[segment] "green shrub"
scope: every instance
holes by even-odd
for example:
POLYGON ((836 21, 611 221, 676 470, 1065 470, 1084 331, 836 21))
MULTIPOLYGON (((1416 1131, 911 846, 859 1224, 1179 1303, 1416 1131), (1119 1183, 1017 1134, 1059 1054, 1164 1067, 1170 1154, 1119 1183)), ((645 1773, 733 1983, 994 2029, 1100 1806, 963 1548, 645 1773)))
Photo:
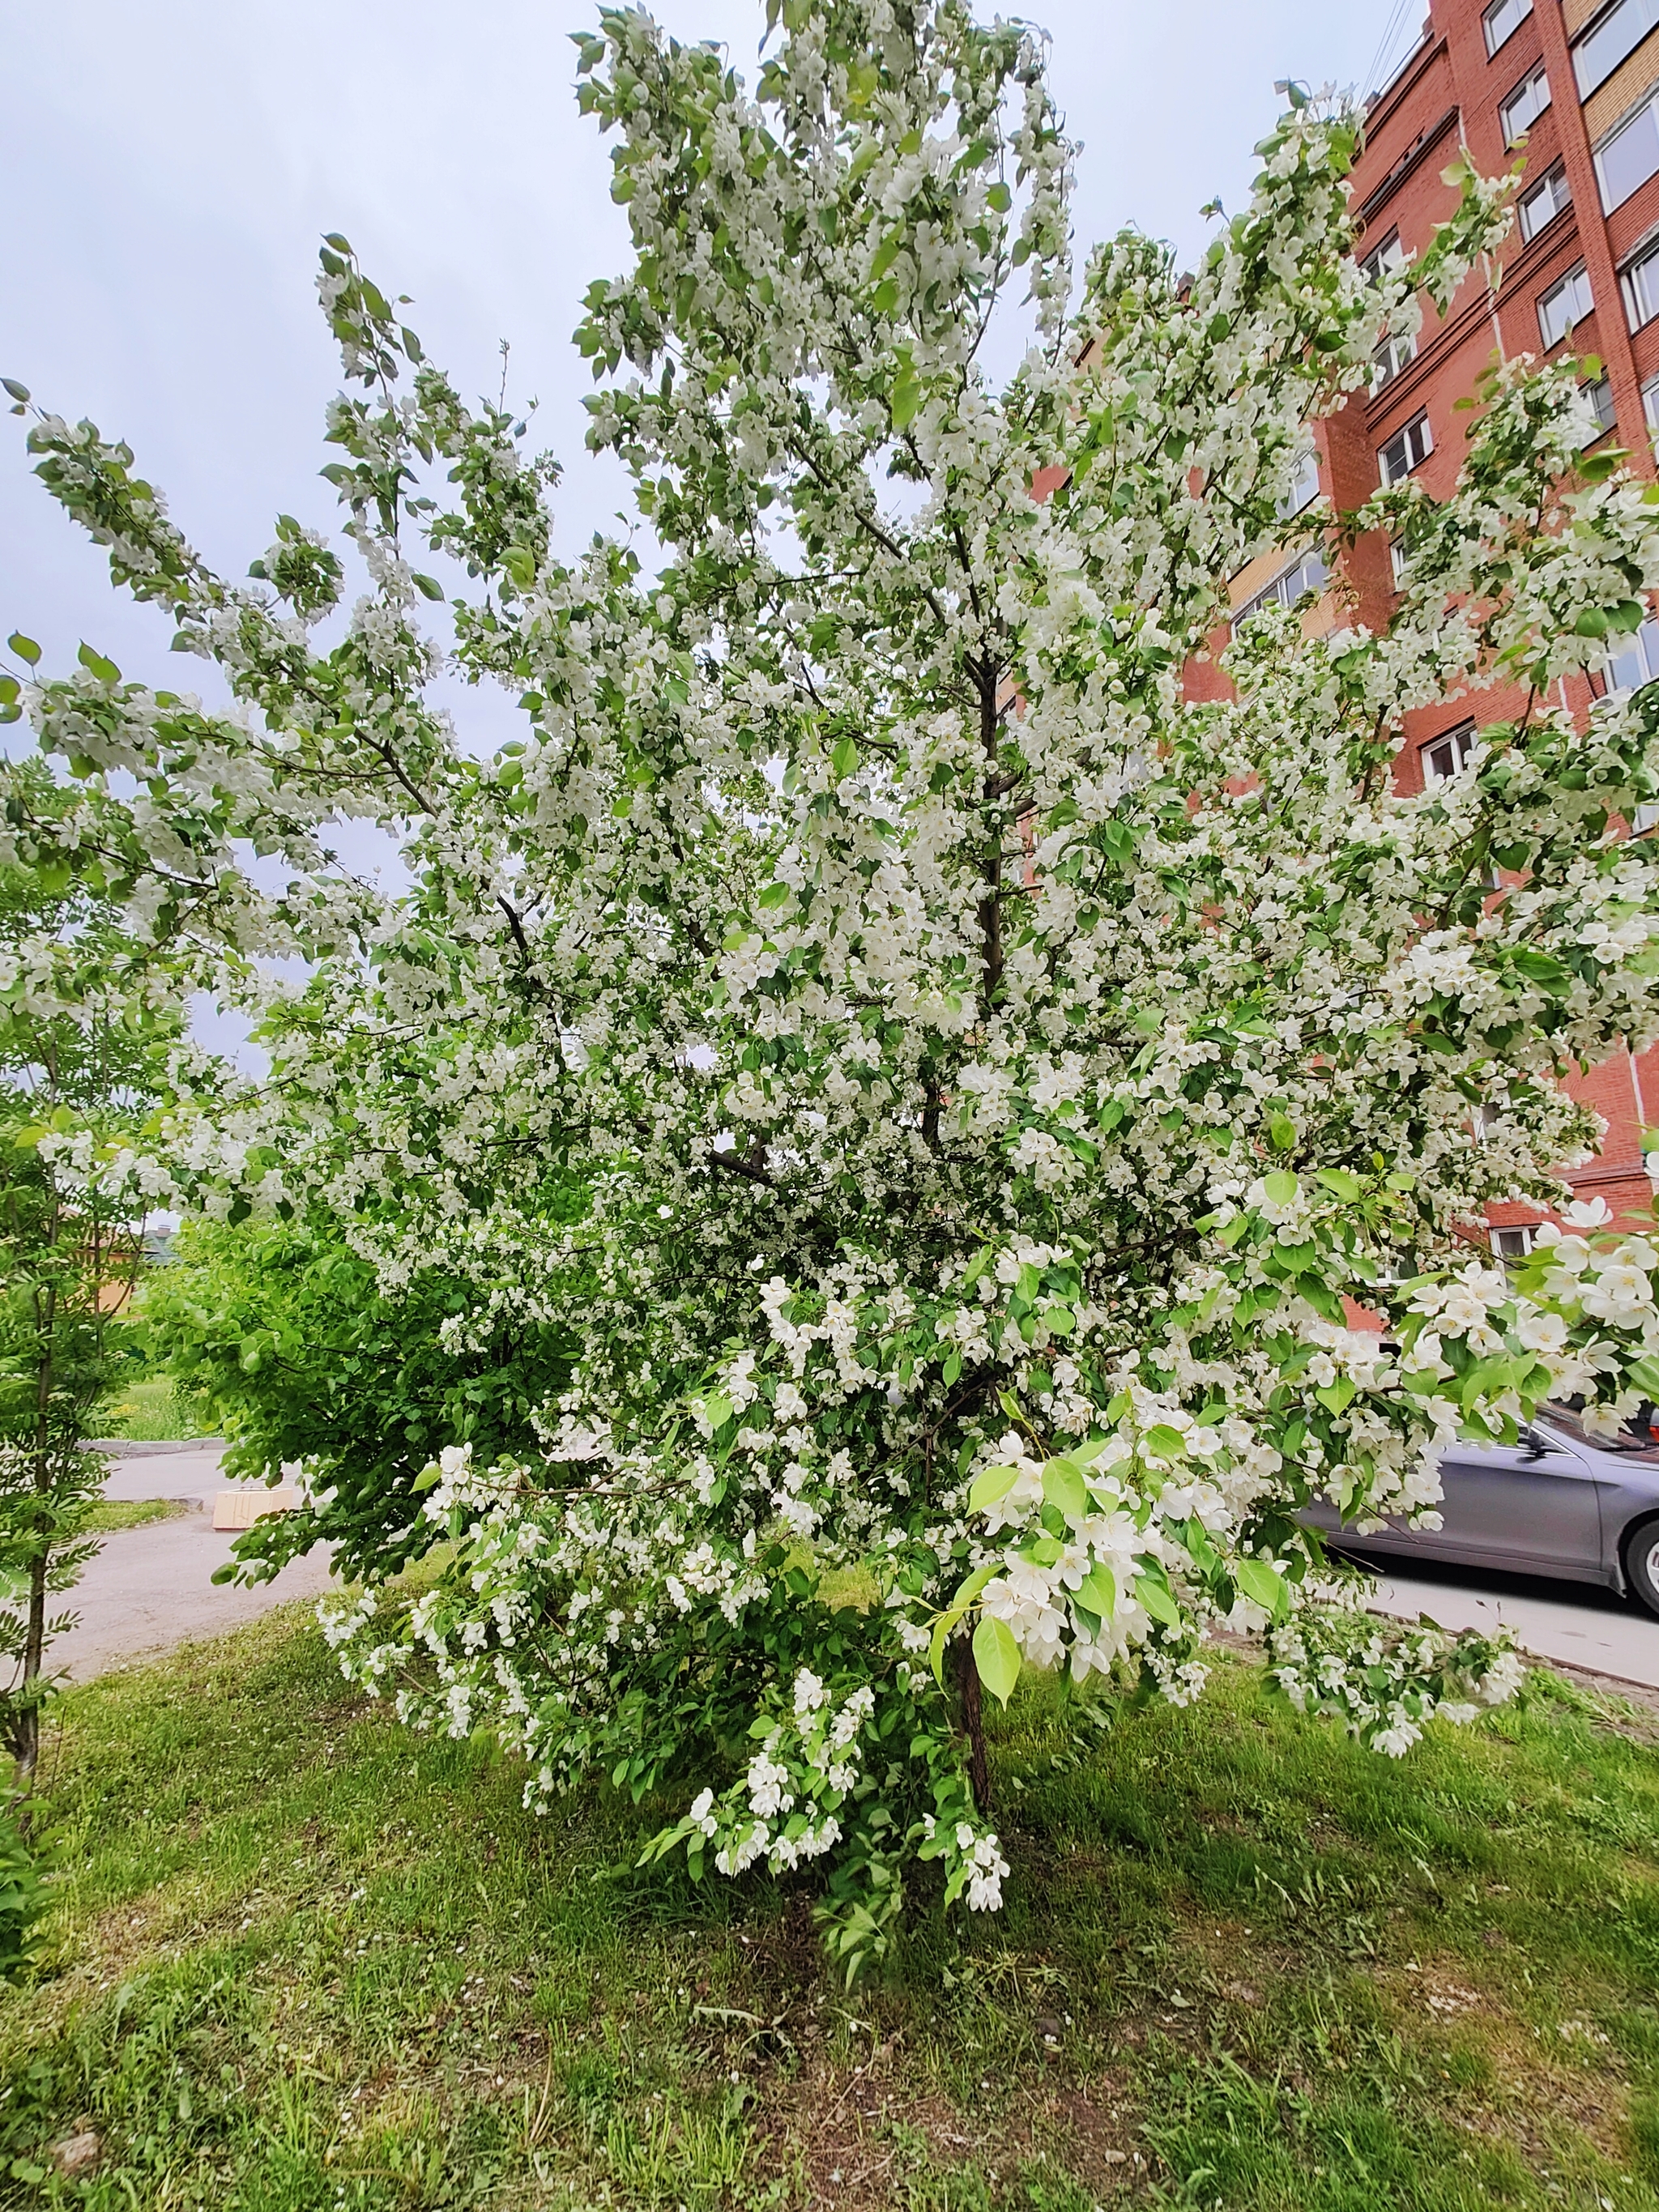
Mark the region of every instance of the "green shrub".
POLYGON ((32 1851, 23 1832, 16 1799, 0 1799, 0 1979, 14 1979, 33 1962, 38 1950, 38 1930, 50 1902, 48 1885, 37 1856, 32 1851))

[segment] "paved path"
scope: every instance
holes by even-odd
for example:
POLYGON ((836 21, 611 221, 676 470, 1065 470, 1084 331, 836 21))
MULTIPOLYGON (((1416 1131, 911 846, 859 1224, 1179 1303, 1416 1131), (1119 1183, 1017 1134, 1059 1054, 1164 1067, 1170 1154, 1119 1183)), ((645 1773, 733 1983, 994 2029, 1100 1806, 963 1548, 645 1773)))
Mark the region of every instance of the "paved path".
POLYGON ((1659 1620, 1606 1589, 1425 1561, 1411 1561, 1408 1573, 1398 1571, 1395 1562, 1377 1560, 1376 1610, 1409 1619, 1425 1613, 1446 1628, 1509 1626, 1534 1656, 1659 1688, 1659 1620))
POLYGON ((252 1588, 213 1585, 212 1571, 231 1556, 232 1535, 212 1531, 213 1498, 230 1485, 220 1472, 221 1448, 212 1446, 147 1453, 115 1461, 104 1489, 106 1498, 127 1500, 161 1498, 185 1501, 190 1510, 172 1519, 109 1533, 66 1602, 79 1613, 79 1625, 52 1644, 49 1663, 82 1680, 187 1641, 220 1634, 290 1599, 319 1594, 329 1586, 328 1559, 320 1549, 288 1565, 272 1582, 252 1588))

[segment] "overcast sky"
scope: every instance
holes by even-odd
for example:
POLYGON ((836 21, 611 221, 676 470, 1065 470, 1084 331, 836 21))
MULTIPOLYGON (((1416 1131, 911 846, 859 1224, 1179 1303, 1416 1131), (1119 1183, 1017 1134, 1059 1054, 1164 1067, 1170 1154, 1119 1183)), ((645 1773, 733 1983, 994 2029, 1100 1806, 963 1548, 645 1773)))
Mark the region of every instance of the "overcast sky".
MULTIPOLYGON (((509 0, 57 0, 51 5, 0 7, 0 76, 13 88, 0 155, 9 238, 0 313, 0 367, 53 409, 127 438, 180 525, 210 562, 238 576, 268 543, 279 510, 334 530, 333 494, 318 481, 320 416, 338 368, 312 292, 319 233, 343 230, 385 289, 408 292, 426 348, 471 392, 496 388, 499 339, 511 339, 514 397, 540 398, 539 439, 566 463, 558 535, 567 550, 609 522, 623 495, 619 476, 581 450, 587 370, 568 343, 586 282, 625 265, 623 216, 608 199, 608 148, 574 106, 570 31, 594 21, 596 9, 509 0)), ((1252 173, 1250 149, 1277 112, 1276 78, 1369 90, 1415 40, 1423 0, 1048 0, 1030 10, 1051 32, 1055 93, 1082 147, 1077 215, 1083 245, 1132 222, 1195 253, 1206 233, 1197 209, 1214 196, 1238 205, 1252 173)), ((60 667, 85 636, 138 678, 179 680, 161 617, 115 599, 99 557, 60 517, 27 471, 21 423, 0 413, 0 632, 21 626, 60 667)), ((656 11, 679 36, 720 38, 738 70, 751 72, 763 11, 748 0, 663 0, 656 11)))

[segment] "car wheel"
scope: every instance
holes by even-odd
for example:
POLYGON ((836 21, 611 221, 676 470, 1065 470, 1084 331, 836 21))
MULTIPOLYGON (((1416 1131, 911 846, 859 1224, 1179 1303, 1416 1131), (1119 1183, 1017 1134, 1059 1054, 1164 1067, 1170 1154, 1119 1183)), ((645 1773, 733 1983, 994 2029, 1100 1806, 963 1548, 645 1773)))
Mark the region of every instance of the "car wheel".
POLYGON ((1659 1616, 1659 1517, 1644 1522, 1628 1534, 1624 1543, 1624 1563, 1630 1589, 1650 1613, 1659 1616))

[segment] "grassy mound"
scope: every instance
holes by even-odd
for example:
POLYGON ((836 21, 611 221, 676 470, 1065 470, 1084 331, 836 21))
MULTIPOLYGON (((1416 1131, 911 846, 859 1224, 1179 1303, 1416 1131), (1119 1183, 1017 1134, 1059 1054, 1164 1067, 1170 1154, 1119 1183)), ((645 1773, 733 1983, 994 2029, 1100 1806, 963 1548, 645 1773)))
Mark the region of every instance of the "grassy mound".
POLYGON ((520 1809, 516 1775, 480 1746, 416 1740, 341 1684, 308 1622, 290 1613, 72 1693, 47 1772, 64 1872, 52 1970, 0 1999, 0 2202, 272 2212, 402 2212, 408 2207, 907 2207, 907 2212, 1077 2212, 1122 2203, 1337 2212, 1516 2206, 1659 2207, 1659 1770, 1650 1715, 1599 1707, 1543 1678, 1522 1710, 1431 1738, 1398 1765, 1266 1709, 1249 1667, 1226 1660, 1199 1708, 1138 1714, 1079 1747, 1042 1695, 1018 1700, 994 1746, 999 1814, 1016 1869, 1003 1915, 960 1931, 924 1914, 886 1985, 847 1995, 819 1967, 806 1893, 793 1884, 705 1885, 633 1864, 654 1814, 595 1795, 543 1821, 520 1809), (51 2149, 89 2127, 97 2162, 64 2179, 51 2149))
POLYGON ((130 1382, 112 1395, 100 1413, 97 1426, 104 1436, 137 1441, 187 1441, 207 1433, 208 1416, 204 1404, 191 1394, 180 1391, 171 1378, 164 1376, 130 1382))

